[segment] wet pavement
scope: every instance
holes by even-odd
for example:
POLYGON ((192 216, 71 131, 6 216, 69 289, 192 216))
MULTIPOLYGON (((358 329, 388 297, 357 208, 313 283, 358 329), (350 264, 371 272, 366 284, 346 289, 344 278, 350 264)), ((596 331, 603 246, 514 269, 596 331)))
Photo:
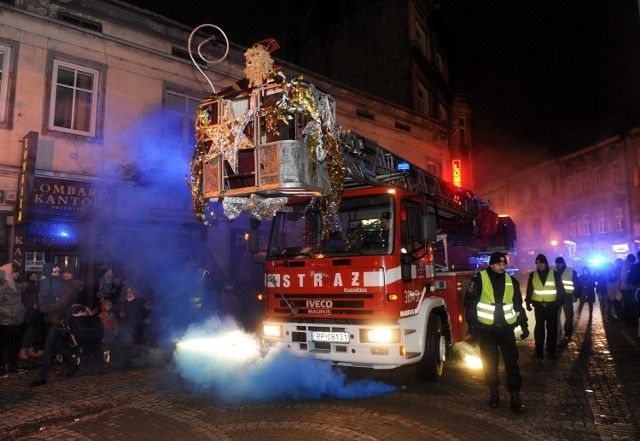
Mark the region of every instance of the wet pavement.
POLYGON ((78 376, 64 379, 66 367, 54 364, 46 385, 35 388, 27 386, 38 371, 0 378, 0 440, 265 440, 482 440, 486 439, 539 440, 640 440, 640 346, 638 330, 613 321, 604 322, 596 304, 592 320, 587 313, 576 317, 576 330, 573 340, 559 342, 558 360, 533 360, 533 339, 519 341, 521 367, 524 383, 521 397, 528 411, 517 415, 509 409, 506 389, 501 390, 501 408, 493 409, 488 406, 488 393, 477 370, 470 370, 460 359, 448 360, 444 376, 438 384, 416 381, 412 367, 383 372, 349 371, 353 379, 370 378, 399 386, 396 392, 367 399, 269 402, 231 405, 219 402, 209 393, 191 391, 173 371, 170 354, 149 348, 143 363, 137 357, 129 367, 116 362, 107 365, 82 363, 78 376))

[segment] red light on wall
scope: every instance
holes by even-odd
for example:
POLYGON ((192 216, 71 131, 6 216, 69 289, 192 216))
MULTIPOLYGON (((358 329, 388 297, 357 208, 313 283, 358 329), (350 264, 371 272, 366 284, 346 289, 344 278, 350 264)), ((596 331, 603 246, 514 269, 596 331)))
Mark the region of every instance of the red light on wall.
POLYGON ((461 160, 457 159, 453 160, 452 160, 453 182, 454 186, 461 187, 462 185, 462 177, 461 164, 461 160))

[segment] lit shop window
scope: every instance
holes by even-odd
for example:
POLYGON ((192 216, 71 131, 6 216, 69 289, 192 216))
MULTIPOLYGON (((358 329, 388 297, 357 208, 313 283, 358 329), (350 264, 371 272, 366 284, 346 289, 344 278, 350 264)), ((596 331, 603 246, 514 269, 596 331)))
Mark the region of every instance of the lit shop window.
POLYGON ((96 131, 98 85, 99 72, 97 70, 63 62, 55 59, 53 65, 51 99, 49 117, 49 129, 74 134, 89 136, 95 136, 96 131))

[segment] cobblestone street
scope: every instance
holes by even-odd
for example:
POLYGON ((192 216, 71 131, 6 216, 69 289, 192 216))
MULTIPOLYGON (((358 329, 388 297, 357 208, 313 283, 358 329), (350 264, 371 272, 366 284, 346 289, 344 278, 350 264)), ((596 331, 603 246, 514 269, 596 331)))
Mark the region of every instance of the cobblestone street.
POLYGON ((71 379, 63 378, 64 366, 55 365, 45 386, 32 388, 27 385, 35 376, 35 371, 1 378, 0 413, 0 439, 13 440, 271 440, 469 440, 500 439, 525 440, 640 440, 640 383, 639 379, 640 353, 637 331, 618 322, 603 322, 597 304, 591 321, 586 313, 576 319, 575 338, 568 342, 559 342, 558 361, 533 359, 534 345, 531 338, 519 343, 521 366, 524 382, 522 397, 528 411, 518 416, 508 409, 507 391, 501 390, 501 408, 492 409, 487 405, 488 393, 482 381, 480 371, 470 371, 460 359, 447 362, 444 378, 438 383, 424 383, 413 379, 413 370, 408 368, 374 373, 357 371, 353 377, 369 377, 399 386, 397 392, 368 399, 301 401, 285 401, 231 405, 218 402, 209 392, 192 392, 172 370, 172 364, 166 354, 153 351, 155 362, 125 368, 114 364, 107 367, 83 365, 79 375, 71 379))

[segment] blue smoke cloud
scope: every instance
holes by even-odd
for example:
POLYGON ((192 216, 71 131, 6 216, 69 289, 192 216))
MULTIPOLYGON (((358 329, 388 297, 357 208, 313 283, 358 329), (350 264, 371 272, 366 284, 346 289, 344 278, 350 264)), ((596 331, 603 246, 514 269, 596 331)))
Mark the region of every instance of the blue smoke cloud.
POLYGON ((252 335, 244 333, 230 319, 222 320, 213 318, 202 325, 190 327, 177 344, 175 355, 176 369, 195 389, 212 393, 219 399, 226 402, 235 403, 281 400, 317 400, 325 398, 349 399, 370 397, 397 391, 397 387, 370 380, 351 381, 343 371, 335 368, 330 363, 307 357, 298 356, 285 349, 272 349, 262 358, 259 339, 252 335))

